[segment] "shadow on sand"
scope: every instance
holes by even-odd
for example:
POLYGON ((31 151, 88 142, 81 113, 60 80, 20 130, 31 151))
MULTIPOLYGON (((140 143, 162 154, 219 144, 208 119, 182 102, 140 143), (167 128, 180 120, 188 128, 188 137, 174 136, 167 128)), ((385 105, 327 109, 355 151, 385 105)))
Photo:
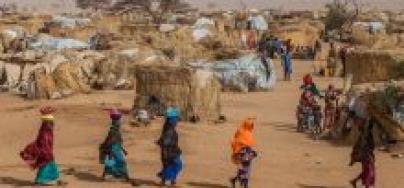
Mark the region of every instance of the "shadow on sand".
MULTIPOLYGON (((93 173, 86 171, 79 171, 72 169, 68 169, 61 172, 67 175, 71 175, 80 180, 90 182, 106 182, 102 179, 101 175, 97 175, 93 173)), ((138 179, 133 179, 134 181, 135 182, 140 185, 153 186, 158 186, 161 185, 156 182, 150 180, 138 179)))
POLYGON ((345 188, 342 186, 330 186, 316 185, 300 184, 296 184, 299 186, 297 187, 304 188, 345 188))
MULTIPOLYGON (((11 177, 0 177, 0 185, 12 185, 10 186, 21 187, 32 186, 34 185, 32 181, 30 181, 18 179, 11 177)), ((3 186, 0 186, 1 187, 3 186)))
POLYGON ((229 187, 224 185, 211 183, 203 182, 189 182, 186 184, 192 187, 208 188, 227 188, 229 187))

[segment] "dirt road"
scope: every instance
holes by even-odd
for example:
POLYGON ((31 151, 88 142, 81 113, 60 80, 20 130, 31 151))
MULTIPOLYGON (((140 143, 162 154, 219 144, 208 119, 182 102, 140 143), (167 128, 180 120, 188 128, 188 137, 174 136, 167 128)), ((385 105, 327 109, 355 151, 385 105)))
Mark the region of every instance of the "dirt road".
MULTIPOLYGON (((294 109, 300 94, 298 89, 302 75, 313 70, 309 62, 294 61, 294 73, 292 82, 279 82, 273 92, 243 94, 235 93, 224 93, 223 98, 224 112, 228 119, 227 123, 219 125, 181 123, 179 127, 180 143, 184 151, 184 170, 179 179, 179 187, 212 188, 224 188, 228 186, 228 178, 234 174, 234 167, 230 161, 229 155, 230 151, 229 142, 242 117, 253 115, 257 117, 257 124, 255 132, 259 157, 254 161, 251 188, 322 188, 349 187, 348 180, 361 171, 359 166, 352 168, 348 167, 350 147, 338 147, 324 141, 313 141, 307 135, 295 133, 294 109)), ((36 175, 20 159, 18 154, 21 149, 35 138, 39 125, 37 108, 45 104, 51 104, 59 110, 56 115, 55 148, 56 160, 62 171, 62 179, 68 182, 67 187, 78 188, 88 188, 131 187, 118 181, 100 182, 102 168, 98 163, 98 146, 104 138, 109 128, 109 119, 103 108, 114 105, 130 108, 134 95, 134 91, 105 91, 87 95, 81 95, 58 101, 29 101, 7 94, 0 94, 0 118, 1 122, 0 141, 0 187, 10 187, 29 186, 36 175)), ((123 132, 126 146, 129 153, 128 162, 131 174, 143 184, 141 187, 154 187, 157 181, 156 174, 160 167, 158 149, 154 144, 160 132, 161 122, 157 122, 146 128, 133 128, 124 120, 123 132)), ((377 153, 377 188, 400 188, 404 186, 403 159, 391 159, 388 154, 377 153)), ((341 79, 314 78, 323 89, 330 82, 341 85, 341 79)))

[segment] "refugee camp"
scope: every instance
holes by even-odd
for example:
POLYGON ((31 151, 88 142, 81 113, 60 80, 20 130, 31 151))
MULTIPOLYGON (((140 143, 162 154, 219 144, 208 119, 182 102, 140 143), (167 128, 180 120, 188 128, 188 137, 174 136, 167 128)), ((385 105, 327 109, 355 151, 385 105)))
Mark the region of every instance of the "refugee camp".
POLYGON ((114 188, 145 187, 209 188, 404 188, 404 0, 220 0, 0 0, 0 144, 0 188, 29 187, 114 188))

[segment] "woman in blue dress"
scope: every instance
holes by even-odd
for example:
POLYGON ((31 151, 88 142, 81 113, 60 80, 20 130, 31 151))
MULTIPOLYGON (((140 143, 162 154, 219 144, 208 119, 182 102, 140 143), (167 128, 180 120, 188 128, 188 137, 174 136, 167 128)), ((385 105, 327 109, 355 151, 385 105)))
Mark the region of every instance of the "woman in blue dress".
POLYGON ((127 165, 125 158, 127 154, 126 150, 123 147, 123 141, 120 129, 121 124, 120 121, 122 115, 118 110, 112 109, 110 113, 110 117, 112 121, 112 124, 107 137, 100 147, 100 163, 104 165, 104 169, 102 177, 105 181, 106 176, 111 176, 119 179, 123 179, 130 183, 135 184, 130 178, 128 174, 127 165))
POLYGON ((169 108, 166 112, 166 118, 162 132, 162 133, 157 143, 160 147, 161 151, 162 169, 158 174, 158 176, 161 180, 161 185, 165 185, 168 180, 171 184, 175 186, 178 175, 182 169, 182 163, 181 154, 182 152, 178 145, 178 134, 175 129, 177 123, 178 117, 178 113, 177 109, 173 108, 169 108))

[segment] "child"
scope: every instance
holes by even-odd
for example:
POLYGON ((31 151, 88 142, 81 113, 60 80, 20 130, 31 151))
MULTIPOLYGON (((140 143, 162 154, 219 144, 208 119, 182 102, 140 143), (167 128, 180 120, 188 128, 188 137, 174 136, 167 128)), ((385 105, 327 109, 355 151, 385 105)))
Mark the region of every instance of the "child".
POLYGON ((232 187, 235 187, 236 182, 239 181, 240 185, 244 188, 248 188, 249 180, 249 175, 251 167, 251 163, 253 159, 258 155, 252 148, 255 144, 255 140, 254 140, 252 132, 254 127, 254 123, 252 118, 246 118, 242 123, 240 127, 235 134, 232 143, 232 151, 233 149, 232 158, 233 162, 238 166, 237 175, 233 178, 231 180, 232 187))
POLYGON ((239 181, 241 186, 244 188, 248 188, 249 178, 250 171, 251 167, 252 160, 257 157, 257 153, 249 147, 244 147, 240 152, 234 156, 236 161, 239 163, 238 166, 238 170, 237 174, 235 178, 231 179, 232 187, 234 188, 237 180, 238 181, 239 181))

